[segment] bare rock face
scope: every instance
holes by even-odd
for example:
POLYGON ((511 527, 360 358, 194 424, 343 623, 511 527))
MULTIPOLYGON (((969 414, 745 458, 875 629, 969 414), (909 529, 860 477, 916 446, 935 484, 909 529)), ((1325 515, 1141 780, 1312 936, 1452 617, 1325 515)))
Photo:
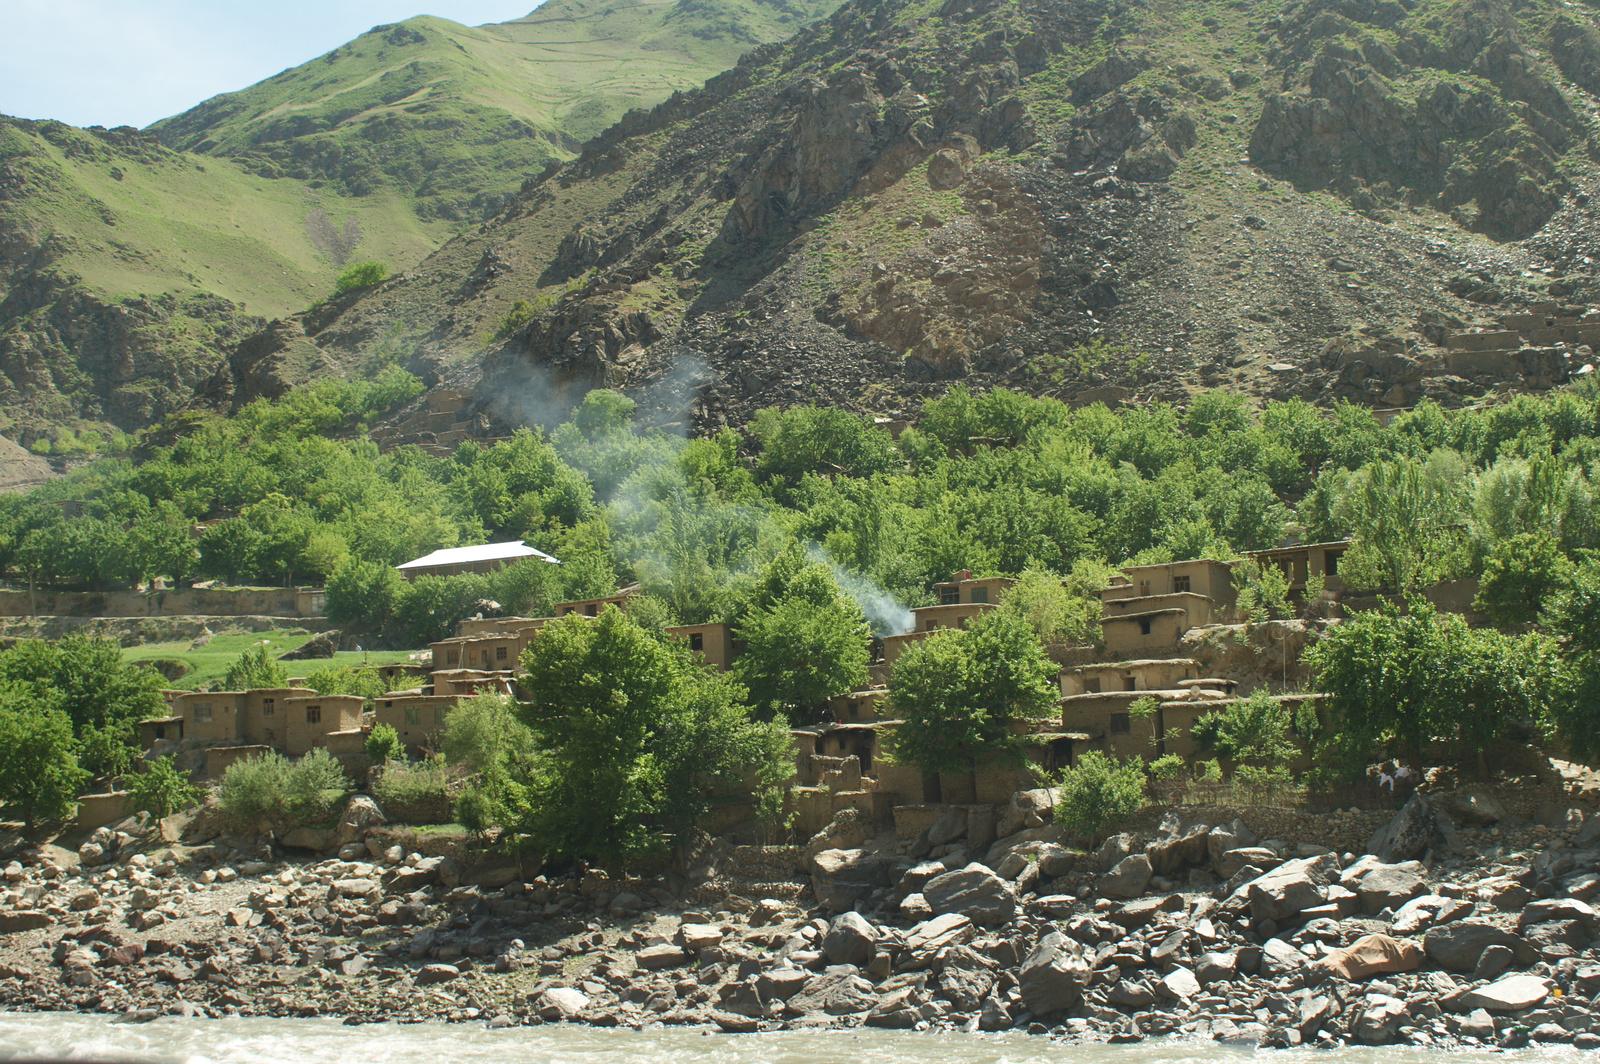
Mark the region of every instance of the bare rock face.
POLYGON ((1414 795, 1390 822, 1375 832, 1368 842, 1367 851, 1386 863, 1395 863, 1420 858, 1431 844, 1436 829, 1434 815, 1422 795, 1414 795))
POLYGON ((1012 886, 985 866, 974 862, 964 868, 938 875, 924 885, 922 893, 935 913, 961 913, 979 925, 997 925, 1006 923, 1014 917, 1018 907, 1012 886))

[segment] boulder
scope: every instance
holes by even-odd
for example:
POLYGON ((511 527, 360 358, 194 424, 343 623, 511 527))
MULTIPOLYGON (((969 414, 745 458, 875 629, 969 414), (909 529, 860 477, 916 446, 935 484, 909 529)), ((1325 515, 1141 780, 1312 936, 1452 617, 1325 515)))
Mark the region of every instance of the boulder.
POLYGON ((1522 939, 1491 924, 1474 921, 1457 921, 1431 928, 1424 937, 1424 950, 1428 958, 1440 967, 1459 972, 1473 972, 1485 949, 1492 945, 1501 945, 1510 948, 1519 962, 1526 964, 1533 964, 1539 959, 1538 952, 1522 939))
POLYGON ((318 849, 330 848, 362 841, 371 830, 384 824, 386 819, 374 800, 367 795, 357 794, 349 800, 337 826, 335 844, 329 847, 322 847, 318 849))
POLYGON ((1516 975, 1507 977, 1469 992, 1460 998, 1457 1007, 1463 1011, 1481 1009, 1491 1012, 1517 1012, 1538 1005, 1549 997, 1551 984, 1545 979, 1529 975, 1516 975))
POLYGON ((877 890, 890 885, 889 861, 878 855, 869 855, 858 849, 847 850, 829 849, 813 856, 811 870, 813 890, 820 906, 836 911, 852 909, 857 901, 866 899, 877 890))
POLYGON ((676 935, 677 942, 686 949, 696 952, 715 948, 721 944, 725 936, 721 928, 714 924, 681 924, 676 935))
POLYGON ((1262 944, 1260 965, 1263 975, 1275 976, 1297 969, 1307 964, 1307 958, 1292 945, 1279 938, 1273 938, 1262 944))
POLYGON ((940 992, 962 1012, 976 1011, 988 997, 995 984, 995 962, 964 946, 955 946, 943 952, 940 957, 943 967, 938 980, 940 992))
POLYGON ((1253 866, 1263 871, 1270 871, 1281 865, 1282 861, 1274 851, 1261 847, 1235 847, 1218 855, 1213 862, 1213 867, 1219 877, 1225 880, 1230 879, 1246 866, 1253 866))
POLYGON ((886 996, 871 1008, 862 1021, 864 1026, 891 1029, 911 1029, 923 1020, 920 1008, 923 1002, 915 987, 905 987, 886 996))
POLYGON ((1497 797, 1485 790, 1477 788, 1457 793, 1449 802, 1448 809, 1453 816, 1469 825, 1486 826, 1494 824, 1504 819, 1509 815, 1507 810, 1497 797))
POLYGON ((1165 992, 1163 996, 1180 1001, 1187 1001, 1199 996, 1201 992, 1201 985, 1194 972, 1178 966, 1161 978, 1160 983, 1165 992))
POLYGON ((840 966, 828 970, 812 979, 788 1001, 789 1008, 804 1014, 844 1015, 865 1012, 878 1004, 870 983, 859 975, 852 966, 840 966))
POLYGON ((1387 824, 1380 828, 1369 838, 1366 850, 1388 864, 1421 857, 1428 848, 1435 833, 1435 818, 1426 801, 1420 794, 1414 794, 1387 824))
POLYGON ((1238 974, 1237 954, 1222 952, 1211 952, 1201 956, 1195 968, 1195 975, 1204 984, 1232 981, 1238 974))
POLYGON ((1050 1015, 1075 1006, 1082 997, 1083 987, 1087 984, 1093 964, 1093 957, 1082 944, 1058 932, 1052 932, 1044 937, 1023 962, 1019 972, 1020 991, 1024 1005, 1036 1015, 1050 1015))
POLYGON ((931 909, 938 914, 962 913, 978 925, 991 926, 1005 924, 1015 917, 1018 908, 1015 893, 1009 884, 984 865, 974 862, 961 869, 945 873, 935 877, 924 885, 922 892, 931 909))
POLYGON ((538 996, 534 1009, 542 1019, 549 1021, 570 1020, 582 1013, 589 1005, 589 997, 576 989, 564 987, 555 987, 546 990, 538 996))
POLYGON ((51 926, 55 921, 50 915, 42 911, 31 910, 0 911, 0 933, 8 934, 28 931, 51 926))
POLYGON ((1406 901, 1395 913, 1391 923, 1392 931, 1398 935, 1411 935, 1438 924, 1470 915, 1474 908, 1473 903, 1463 900, 1447 898, 1439 895, 1425 894, 1406 901))
POLYGON ((1370 915, 1374 915, 1386 909, 1397 910, 1413 897, 1427 893, 1422 880, 1416 875, 1390 867, 1381 867, 1370 872, 1356 884, 1355 890, 1360 899, 1363 910, 1370 915))
POLYGON ((964 914, 946 913, 916 925, 906 933, 904 942, 906 950, 913 954, 932 954, 946 947, 965 943, 971 940, 975 933, 974 922, 964 914))
POLYGON ((1013 792, 1007 808, 1001 816, 996 827, 996 837, 1003 838, 1023 829, 1038 827, 1047 822, 1052 816, 1057 792, 1048 787, 1013 792))
POLYGON ((1179 874, 1189 868, 1203 865, 1208 859, 1208 836, 1211 829, 1209 825, 1197 823, 1191 825, 1173 824, 1171 832, 1164 838, 1150 844, 1146 850, 1153 874, 1170 878, 1179 874))
POLYGON ((460 976, 460 970, 453 965, 442 963, 426 964, 418 971, 415 977, 415 983, 419 986, 434 985, 452 981, 460 976))
POLYGON ((1357 939, 1349 946, 1335 951, 1321 958, 1314 966, 1316 970, 1346 981, 1364 980, 1378 974, 1398 973, 1415 970, 1422 963, 1422 951, 1412 942, 1381 934, 1370 934, 1357 939))
POLYGON ((691 958, 690 954, 678 946, 666 943, 640 949, 634 956, 637 967, 644 971, 656 971, 679 967, 689 962, 691 958))
POLYGON ((1318 859, 1308 858, 1285 863, 1248 884, 1245 889, 1252 917, 1258 920, 1286 921, 1298 916, 1303 910, 1321 905, 1326 901, 1327 893, 1318 866, 1311 863, 1318 859))
POLYGON ((1135 1009, 1145 1009, 1155 1002, 1157 996, 1150 987, 1141 981, 1124 978, 1115 983, 1107 995, 1107 1002, 1113 1005, 1135 1009))
POLYGON ((1554 898, 1531 901, 1523 910, 1519 917, 1517 926, 1519 930, 1542 923, 1567 920, 1577 921, 1582 925, 1589 938, 1594 938, 1600 930, 1600 913, 1584 901, 1571 898, 1554 898))
POLYGON ((289 829, 279 840, 280 845, 287 848, 323 852, 335 850, 342 844, 334 829, 302 826, 289 829))
POLYGON ((1131 834, 1124 833, 1108 837, 1096 851, 1094 862, 1096 870, 1102 874, 1108 873, 1120 862, 1133 853, 1135 839, 1131 834))
POLYGON ((1406 1016, 1404 1001, 1387 994, 1368 998, 1355 1023, 1354 1031, 1357 1041, 1365 1045, 1385 1045, 1391 1042, 1406 1016))
POLYGON ((880 933, 874 926, 856 912, 850 911, 839 915, 834 919, 822 941, 822 950, 831 964, 849 964, 865 967, 875 954, 880 933))
POLYGON ((1099 881, 1099 892, 1103 897, 1118 898, 1136 898, 1145 892, 1153 873, 1149 857, 1145 854, 1133 854, 1118 861, 1099 881))

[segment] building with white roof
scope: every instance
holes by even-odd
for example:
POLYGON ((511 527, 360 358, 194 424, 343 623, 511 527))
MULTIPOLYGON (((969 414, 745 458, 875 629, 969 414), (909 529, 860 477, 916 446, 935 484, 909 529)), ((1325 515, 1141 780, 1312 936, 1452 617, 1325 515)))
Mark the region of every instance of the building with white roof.
POLYGON ((470 572, 484 573, 493 571, 507 564, 529 558, 535 558, 553 564, 560 564, 559 560, 517 540, 513 541, 437 550, 427 555, 397 566, 398 571, 410 581, 423 574, 444 576, 470 572))

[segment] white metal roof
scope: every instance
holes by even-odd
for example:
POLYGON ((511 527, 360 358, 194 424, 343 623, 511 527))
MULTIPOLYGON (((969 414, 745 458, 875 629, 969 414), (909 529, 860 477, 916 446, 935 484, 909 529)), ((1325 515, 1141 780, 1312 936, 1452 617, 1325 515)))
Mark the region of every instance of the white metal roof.
POLYGON ((489 561, 505 561, 526 558, 538 558, 558 565, 560 560, 526 545, 520 540, 514 541, 437 550, 425 556, 397 566, 399 570, 426 568, 489 561))

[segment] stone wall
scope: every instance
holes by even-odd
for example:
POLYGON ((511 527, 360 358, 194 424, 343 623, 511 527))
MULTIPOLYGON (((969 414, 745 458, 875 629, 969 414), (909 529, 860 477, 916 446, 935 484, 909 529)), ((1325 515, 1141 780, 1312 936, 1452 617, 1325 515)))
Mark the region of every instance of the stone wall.
POLYGON ((131 808, 128 792, 115 792, 80 796, 77 801, 76 825, 79 829, 89 831, 121 819, 135 811, 131 808))

